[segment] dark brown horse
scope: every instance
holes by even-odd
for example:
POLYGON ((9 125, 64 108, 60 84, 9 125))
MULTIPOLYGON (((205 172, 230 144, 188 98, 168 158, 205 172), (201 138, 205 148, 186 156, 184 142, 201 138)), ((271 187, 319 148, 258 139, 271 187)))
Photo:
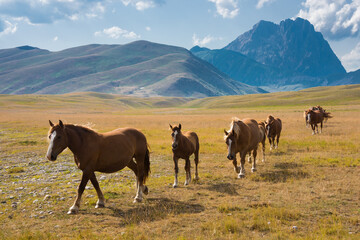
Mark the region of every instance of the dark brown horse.
POLYGON ((150 165, 148 145, 145 136, 139 131, 132 128, 126 128, 118 129, 102 134, 94 131, 86 127, 69 124, 64 124, 60 120, 58 125, 54 125, 50 120, 49 122, 51 127, 48 134, 49 140, 49 145, 46 157, 53 162, 61 152, 68 147, 74 155, 74 159, 77 166, 83 173, 81 181, 78 187, 78 194, 73 206, 69 209, 68 214, 73 214, 78 213, 82 194, 89 179, 96 190, 98 197, 96 208, 105 207, 105 199, 101 191, 94 172, 97 171, 107 173, 112 173, 120 170, 127 166, 134 172, 137 178, 137 193, 134 202, 142 202, 142 193, 148 194, 148 188, 144 185, 150 171, 150 165))
POLYGON ((277 118, 275 118, 271 115, 269 115, 265 123, 265 126, 270 146, 270 150, 272 150, 273 146, 276 150, 278 148, 279 140, 282 129, 282 123, 281 119, 277 118), (276 138, 276 146, 275 143, 275 136, 276 138))
POLYGON ((199 139, 196 133, 188 131, 183 134, 181 131, 181 124, 173 127, 169 124, 170 128, 172 131, 172 145, 173 159, 175 166, 174 171, 175 169, 175 178, 173 186, 174 188, 178 186, 178 159, 180 158, 185 159, 185 163, 186 179, 184 185, 188 185, 191 181, 190 162, 190 157, 193 153, 195 157, 194 159, 195 163, 195 180, 199 179, 198 173, 199 151, 199 139))
POLYGON ((256 171, 256 162, 257 150, 259 143, 263 141, 259 126, 257 121, 253 119, 246 119, 240 120, 236 118, 233 118, 230 127, 229 131, 224 130, 225 136, 224 138, 228 148, 228 153, 227 158, 233 162, 234 168, 238 174, 238 178, 242 178, 245 177, 245 169, 244 167, 246 154, 252 152, 254 161, 253 159, 252 167, 251 171, 254 172, 256 171), (241 163, 241 167, 237 167, 236 153, 240 154, 241 163))
POLYGON ((320 133, 322 133, 323 124, 324 120, 327 120, 328 118, 332 118, 331 113, 324 110, 315 110, 309 109, 305 111, 304 112, 304 116, 306 123, 307 128, 310 125, 312 129, 312 133, 314 136, 315 132, 315 127, 316 129, 316 133, 319 133, 318 128, 318 123, 320 123, 320 128, 321 126, 320 133))

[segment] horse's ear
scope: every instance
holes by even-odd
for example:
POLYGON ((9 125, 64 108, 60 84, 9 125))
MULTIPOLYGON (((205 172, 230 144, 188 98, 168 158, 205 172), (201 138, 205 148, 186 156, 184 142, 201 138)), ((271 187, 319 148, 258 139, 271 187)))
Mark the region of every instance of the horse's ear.
POLYGON ((181 130, 181 124, 179 122, 179 130, 181 130))
POLYGON ((229 134, 224 128, 224 132, 226 136, 229 134))
POLYGON ((171 124, 169 124, 170 131, 171 130, 173 130, 173 128, 171 124))
POLYGON ((50 119, 49 122, 49 123, 52 128, 54 125, 51 121, 50 119))
POLYGON ((59 121, 59 125, 62 129, 64 126, 64 125, 62 121, 60 119, 59 121))

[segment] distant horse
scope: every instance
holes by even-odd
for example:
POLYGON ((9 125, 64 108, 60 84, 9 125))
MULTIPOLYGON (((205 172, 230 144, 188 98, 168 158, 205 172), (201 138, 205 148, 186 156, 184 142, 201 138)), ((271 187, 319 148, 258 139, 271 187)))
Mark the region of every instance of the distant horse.
POLYGON ((327 120, 328 118, 332 118, 332 117, 330 112, 326 112, 322 110, 315 110, 309 109, 305 111, 304 112, 304 116, 306 123, 307 128, 310 125, 312 129, 312 133, 314 136, 315 132, 315 127, 316 129, 316 133, 319 133, 317 124, 320 123, 320 128, 321 126, 320 133, 322 133, 322 131, 324 119, 327 120))
POLYGON ((253 160, 251 172, 256 172, 256 162, 257 150, 259 143, 263 141, 260 131, 259 127, 258 122, 253 119, 246 119, 240 120, 234 117, 231 123, 229 131, 224 130, 225 135, 224 138, 228 148, 228 153, 227 158, 233 161, 234 169, 238 174, 238 178, 242 178, 245 177, 245 169, 244 167, 246 154, 252 152, 254 161, 253 160), (237 165, 236 154, 238 153, 240 154, 241 164, 239 168, 237 165))
POLYGON ((195 180, 199 179, 198 173, 199 151, 199 139, 196 133, 188 131, 183 134, 181 131, 181 124, 173 127, 169 124, 170 128, 172 131, 172 145, 173 159, 175 166, 174 171, 175 169, 175 178, 173 186, 174 188, 178 186, 178 159, 180 158, 185 159, 185 163, 186 179, 184 185, 188 185, 191 181, 190 162, 190 157, 193 153, 195 157, 194 159, 195 163, 195 180))
POLYGON ((148 188, 144 184, 150 172, 150 163, 148 146, 145 136, 138 130, 131 128, 126 128, 118 129, 102 134, 94 131, 86 127, 69 124, 64 124, 59 119, 59 125, 54 125, 49 119, 50 127, 48 136, 50 140, 46 156, 49 160, 54 161, 61 152, 68 147, 74 155, 74 159, 77 166, 83 173, 81 181, 78 187, 77 197, 72 207, 71 206, 67 214, 73 214, 78 213, 82 194, 89 179, 96 190, 98 196, 98 200, 95 207, 98 208, 105 206, 105 199, 99 185, 94 172, 97 171, 105 173, 112 173, 120 170, 127 166, 134 172, 137 178, 137 193, 134 202, 142 202, 142 193, 148 194, 148 188))
POLYGON ((277 118, 275 118, 271 115, 269 115, 265 123, 265 126, 270 145, 270 150, 272 150, 273 146, 276 150, 278 148, 279 140, 282 129, 282 123, 281 119, 277 118), (276 146, 275 143, 275 136, 276 138, 276 146))

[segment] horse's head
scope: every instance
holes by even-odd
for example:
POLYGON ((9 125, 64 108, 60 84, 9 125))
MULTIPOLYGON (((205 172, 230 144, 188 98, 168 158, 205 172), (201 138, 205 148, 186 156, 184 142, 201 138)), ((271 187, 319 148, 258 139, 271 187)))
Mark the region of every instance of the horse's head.
POLYGON ((46 156, 49 160, 54 161, 55 161, 58 155, 67 147, 68 143, 67 136, 65 132, 65 127, 61 120, 59 120, 59 124, 55 125, 49 120, 50 128, 48 136, 49 140, 49 144, 46 156))
POLYGON ((170 128, 172 132, 171 134, 172 138, 172 150, 176 150, 178 146, 178 143, 179 137, 178 137, 181 133, 181 124, 180 124, 177 126, 171 127, 173 126, 169 124, 170 128))
POLYGON ((274 121, 274 117, 271 115, 270 114, 265 122, 265 128, 267 136, 270 137, 270 135, 271 127, 274 121))
POLYGON ((229 131, 227 131, 224 129, 225 136, 224 137, 225 143, 227 144, 228 152, 227 158, 230 160, 234 160, 236 155, 235 148, 236 150, 236 134, 233 128, 229 131))
POLYGON ((310 112, 312 112, 312 109, 309 109, 304 111, 304 116, 306 124, 306 127, 309 127, 309 123, 311 118, 310 116, 310 112))

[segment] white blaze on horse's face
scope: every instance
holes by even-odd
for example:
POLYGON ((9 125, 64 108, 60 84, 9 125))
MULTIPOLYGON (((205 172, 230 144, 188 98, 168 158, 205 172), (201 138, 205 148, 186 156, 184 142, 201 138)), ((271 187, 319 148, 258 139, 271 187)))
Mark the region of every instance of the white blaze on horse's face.
POLYGON ((50 139, 50 141, 47 152, 46 157, 50 160, 56 160, 54 159, 53 158, 52 154, 54 143, 54 141, 57 133, 56 132, 55 130, 49 137, 50 139))
POLYGON ((172 134, 173 139, 172 148, 174 150, 178 147, 178 143, 177 138, 178 132, 176 129, 172 134))

